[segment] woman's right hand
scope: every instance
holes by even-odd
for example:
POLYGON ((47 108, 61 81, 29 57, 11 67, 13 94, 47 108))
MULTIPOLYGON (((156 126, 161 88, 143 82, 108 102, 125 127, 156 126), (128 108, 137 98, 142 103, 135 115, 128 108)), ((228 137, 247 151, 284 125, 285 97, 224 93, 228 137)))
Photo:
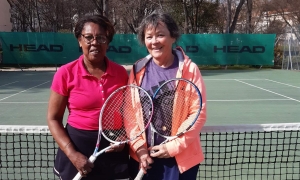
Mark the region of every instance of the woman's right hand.
POLYGON ((148 152, 148 149, 142 146, 136 151, 136 155, 138 156, 140 164, 140 167, 146 175, 147 171, 147 169, 149 169, 152 167, 148 166, 153 163, 153 161, 148 152))
POLYGON ((68 156, 70 160, 76 168, 81 174, 84 178, 90 171, 91 173, 93 166, 94 168, 94 164, 88 160, 88 158, 79 152, 78 151, 68 156))

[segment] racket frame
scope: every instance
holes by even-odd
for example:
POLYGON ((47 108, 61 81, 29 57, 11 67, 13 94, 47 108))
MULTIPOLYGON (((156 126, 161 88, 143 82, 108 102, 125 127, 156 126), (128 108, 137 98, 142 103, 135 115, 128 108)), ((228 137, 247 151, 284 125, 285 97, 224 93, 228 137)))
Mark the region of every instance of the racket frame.
MULTIPOLYGON (((102 154, 107 150, 114 146, 116 146, 127 143, 137 138, 143 133, 144 133, 148 126, 149 127, 150 126, 154 108, 152 97, 142 88, 138 86, 131 84, 130 85, 126 85, 122 86, 117 89, 112 93, 109 96, 104 103, 101 109, 99 119, 99 127, 97 143, 93 154, 89 157, 89 161, 93 163, 97 158, 98 156, 102 154), (114 141, 109 138, 103 133, 102 128, 103 128, 102 125, 103 113, 105 109, 105 108, 110 100, 114 95, 115 94, 121 90, 128 87, 135 88, 144 92, 144 93, 148 98, 149 102, 151 102, 151 110, 149 113, 149 119, 143 130, 142 130, 133 138, 127 139, 123 141, 114 141), (104 138, 110 142, 114 144, 107 147, 103 149, 98 152, 101 139, 101 135, 103 135, 104 138)), ((73 179, 74 180, 79 180, 83 177, 82 176, 79 171, 73 179)))
MULTIPOLYGON (((175 78, 165 81, 155 92, 152 98, 155 99, 155 98, 161 89, 162 88, 168 83, 169 83, 172 81, 181 81, 181 80, 191 84, 193 86, 197 93, 199 98, 199 108, 196 114, 195 118, 189 126, 183 131, 173 136, 167 136, 163 135, 156 130, 151 122, 150 126, 151 130, 151 144, 153 147, 154 143, 154 134, 156 133, 160 136, 165 138, 167 139, 160 144, 164 144, 177 138, 186 133, 195 123, 198 119, 199 116, 202 109, 202 97, 201 93, 199 89, 195 84, 188 80, 183 78, 175 78)), ((141 168, 134 180, 140 180, 143 178, 144 174, 143 170, 141 168)), ((177 83, 176 86, 178 85, 177 83)), ((154 152, 149 152, 152 153, 154 152)))

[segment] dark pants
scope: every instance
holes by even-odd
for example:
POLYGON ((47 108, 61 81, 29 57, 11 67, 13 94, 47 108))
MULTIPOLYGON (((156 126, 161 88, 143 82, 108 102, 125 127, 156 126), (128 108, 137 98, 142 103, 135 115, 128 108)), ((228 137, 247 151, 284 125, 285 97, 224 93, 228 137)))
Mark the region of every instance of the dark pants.
MULTIPOLYGON (((98 156, 94 163, 94 167, 90 173, 84 178, 81 180, 92 180, 99 179, 104 180, 123 179, 128 178, 128 163, 129 159, 128 150, 128 146, 126 145, 122 152, 117 152, 105 153, 98 156)), ((67 125, 66 130, 70 137, 72 142, 77 150, 89 158, 93 154, 95 147, 98 135, 98 131, 92 131, 80 130, 67 125)), ((58 176, 63 180, 71 180, 77 175, 78 171, 61 149, 58 149, 55 161, 54 169, 54 173, 58 176)), ((102 135, 100 143, 100 150, 105 148, 105 147, 109 146, 110 142, 108 142, 102 135)))
MULTIPOLYGON (((198 174, 199 164, 193 167, 181 174, 178 168, 175 158, 153 158, 154 162, 154 163, 150 165, 151 167, 152 168, 147 170, 147 174, 144 175, 143 180, 196 180, 197 172, 198 174)), ((139 171, 139 163, 132 158, 130 158, 129 165, 129 171, 131 179, 134 179, 139 171)))

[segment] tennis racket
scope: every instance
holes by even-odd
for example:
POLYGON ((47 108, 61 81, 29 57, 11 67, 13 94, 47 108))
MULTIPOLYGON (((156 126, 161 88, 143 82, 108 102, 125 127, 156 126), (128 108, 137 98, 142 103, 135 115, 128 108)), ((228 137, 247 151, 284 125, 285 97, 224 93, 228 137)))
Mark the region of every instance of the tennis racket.
MULTIPOLYGON (((150 124, 153 112, 153 102, 151 97, 146 91, 139 87, 134 85, 127 85, 121 87, 116 90, 108 97, 103 106, 100 112, 99 121, 99 130, 98 137, 94 153, 90 156, 89 161, 93 163, 96 159, 96 158, 107 150, 113 147, 126 143, 135 139, 139 137, 145 130, 150 124), (103 137, 114 144, 99 151, 99 147, 102 133, 103 137), (134 121, 136 113, 142 114, 143 118, 139 121, 134 121)), ((72 180, 78 180, 82 178, 82 177, 79 171, 76 176, 72 180)))
MULTIPOLYGON (((165 82, 156 90, 153 96, 154 108, 153 116, 150 127, 151 129, 151 146, 154 146, 154 134, 156 133, 165 139, 161 144, 171 141, 189 131, 198 119, 202 106, 202 97, 200 91, 196 85, 190 81, 182 78, 178 78, 176 79, 172 79, 165 82)), ((143 178, 144 174, 141 168, 138 174, 134 180, 140 180, 143 178)))

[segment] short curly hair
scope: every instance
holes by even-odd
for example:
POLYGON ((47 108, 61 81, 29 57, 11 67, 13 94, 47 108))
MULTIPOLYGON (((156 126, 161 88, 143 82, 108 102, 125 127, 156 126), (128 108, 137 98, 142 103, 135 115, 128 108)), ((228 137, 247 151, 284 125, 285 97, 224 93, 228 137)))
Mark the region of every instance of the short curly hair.
POLYGON ((145 45, 145 30, 150 27, 154 27, 156 28, 159 24, 161 22, 165 23, 170 33, 170 36, 176 40, 178 40, 180 36, 180 32, 178 26, 172 17, 168 14, 164 13, 161 11, 155 11, 149 15, 145 18, 143 19, 139 26, 137 35, 139 40, 141 44, 145 45))
POLYGON ((115 33, 115 31, 114 27, 110 21, 105 16, 99 15, 90 15, 82 17, 78 22, 77 21, 74 31, 74 35, 78 40, 84 27, 86 23, 92 22, 93 23, 97 24, 101 27, 106 31, 106 36, 109 41, 109 43, 111 42, 115 33))

